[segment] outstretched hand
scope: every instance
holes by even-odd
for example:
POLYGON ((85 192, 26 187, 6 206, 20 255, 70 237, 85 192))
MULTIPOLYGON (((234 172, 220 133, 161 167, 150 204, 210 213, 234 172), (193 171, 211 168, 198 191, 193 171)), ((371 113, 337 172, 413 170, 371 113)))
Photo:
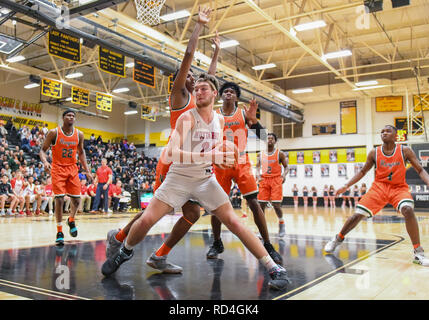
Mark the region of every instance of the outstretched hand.
POLYGON ((257 104, 256 99, 251 99, 250 102, 249 106, 244 105, 245 111, 245 117, 246 115, 248 125, 250 126, 257 123, 258 121, 256 115, 258 107, 258 102, 257 104))
POLYGON ((214 38, 212 38, 212 43, 215 45, 216 49, 216 50, 220 50, 220 38, 217 30, 216 29, 216 33, 214 38))
POLYGON ((211 11, 211 8, 203 8, 202 10, 199 6, 198 24, 199 23, 204 25, 208 23, 210 19, 209 19, 211 11))

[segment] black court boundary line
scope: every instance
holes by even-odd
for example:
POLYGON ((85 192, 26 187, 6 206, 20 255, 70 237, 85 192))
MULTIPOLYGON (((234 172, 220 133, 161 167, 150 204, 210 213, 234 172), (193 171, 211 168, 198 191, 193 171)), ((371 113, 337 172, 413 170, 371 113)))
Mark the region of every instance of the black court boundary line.
MULTIPOLYGON (((369 253, 368 254, 346 264, 341 267, 331 271, 328 273, 320 277, 309 282, 304 285, 282 295, 276 297, 271 300, 286 300, 291 297, 308 289, 337 274, 341 270, 354 265, 388 248, 401 242, 406 238, 401 237, 403 236, 394 235, 393 236, 400 238, 393 242, 388 244, 383 247, 369 253)), ((376 240, 389 241, 385 239, 374 239, 376 240)))
POLYGON ((2 279, 0 279, 0 288, 5 287, 14 288, 10 291, 18 291, 18 293, 13 292, 15 293, 7 292, 19 296, 34 300, 34 299, 30 298, 24 294, 19 293, 20 291, 29 292, 35 293, 39 295, 46 296, 63 300, 91 300, 91 299, 59 292, 28 285, 14 282, 2 279))

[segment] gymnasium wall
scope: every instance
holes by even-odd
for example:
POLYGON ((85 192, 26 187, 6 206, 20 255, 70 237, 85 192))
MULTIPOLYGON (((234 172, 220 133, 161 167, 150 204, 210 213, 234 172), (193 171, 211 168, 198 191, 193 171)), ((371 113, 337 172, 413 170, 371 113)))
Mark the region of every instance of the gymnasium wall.
MULTIPOLYGON (((380 131, 386 124, 395 125, 395 118, 407 116, 405 102, 401 112, 376 112, 375 98, 359 99, 349 99, 326 101, 306 104, 304 108, 304 115, 303 136, 295 139, 279 139, 277 146, 282 150, 289 153, 304 152, 306 158, 304 163, 289 162, 291 166, 296 166, 296 177, 288 176, 283 189, 284 196, 292 196, 292 188, 295 183, 299 190, 299 195, 302 195, 302 189, 305 185, 309 190, 313 185, 317 188, 319 197, 322 195, 324 185, 332 185, 337 189, 355 175, 355 166, 365 164, 366 156, 372 146, 381 144, 380 131), (340 107, 340 102, 356 100, 357 134, 341 134, 340 107), (320 164, 312 162, 311 155, 313 151, 327 152, 335 149, 339 155, 336 164, 322 158, 320 164), (312 128, 313 124, 336 123, 336 134, 328 135, 312 135, 312 128), (347 161, 346 154, 346 149, 354 149, 356 153, 355 161, 347 161), (329 177, 321 177, 321 165, 329 166, 329 177), (305 175, 305 165, 312 165, 312 178, 305 175), (338 164, 345 164, 346 172, 339 175, 338 164)), ((358 184, 359 188, 363 182, 370 187, 374 178, 374 171, 372 169, 358 184)), ((272 116, 263 114, 267 120, 267 128, 272 131, 272 116)))
MULTIPOLYGON (((40 87, 25 90, 24 85, 28 84, 28 77, 24 77, 16 81, 11 81, 6 85, 0 86, 0 115, 4 120, 8 117, 15 117, 15 126, 26 125, 32 128, 36 121, 42 124, 47 123, 49 128, 51 129, 62 123, 62 115, 63 109, 45 103, 40 105, 40 87), (27 109, 27 111, 22 110, 27 109)), ((110 139, 120 138, 124 136, 125 131, 123 110, 125 109, 122 105, 116 106, 114 102, 112 113, 103 111, 102 113, 111 117, 108 119, 103 119, 78 113, 77 116, 76 127, 83 131, 87 140, 93 132, 97 138, 100 134, 105 142, 110 139)), ((96 113, 95 103, 91 100, 90 106, 86 108, 87 111, 96 113)), ((65 104, 77 109, 82 107, 68 102, 65 104)), ((63 89, 65 94, 70 91, 66 89, 63 89)), ((46 101, 49 97, 43 97, 46 101)))

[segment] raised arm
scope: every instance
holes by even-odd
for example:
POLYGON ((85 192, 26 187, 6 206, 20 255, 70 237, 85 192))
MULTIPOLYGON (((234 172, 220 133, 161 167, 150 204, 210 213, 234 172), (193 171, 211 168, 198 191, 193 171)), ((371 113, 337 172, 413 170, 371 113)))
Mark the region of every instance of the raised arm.
POLYGON ((208 74, 215 75, 217 67, 217 63, 220 50, 220 39, 217 31, 216 29, 216 34, 212 41, 215 46, 215 48, 214 53, 212 58, 211 63, 208 70, 208 74))
POLYGON ((171 94, 171 100, 172 106, 179 108, 185 105, 188 99, 188 92, 186 88, 186 82, 189 71, 191 67, 198 41, 199 36, 203 26, 209 22, 209 18, 211 11, 210 7, 205 9, 199 10, 198 20, 196 24, 193 32, 187 46, 182 62, 173 84, 171 94))
POLYGON ((343 193, 352 186, 365 176, 368 171, 372 168, 375 163, 375 149, 372 149, 369 153, 367 157, 367 160, 365 164, 361 170, 343 186, 336 191, 336 196, 343 193))

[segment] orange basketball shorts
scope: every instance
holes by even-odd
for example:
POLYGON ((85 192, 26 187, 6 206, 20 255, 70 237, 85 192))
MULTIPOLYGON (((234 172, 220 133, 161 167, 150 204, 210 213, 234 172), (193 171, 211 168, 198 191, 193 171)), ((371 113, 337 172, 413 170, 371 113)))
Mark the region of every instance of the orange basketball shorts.
POLYGON ((53 192, 55 196, 62 196, 67 195, 73 197, 80 197, 81 193, 81 185, 78 174, 78 168, 74 163, 73 165, 63 166, 52 166, 51 172, 52 178, 52 182, 53 192))
POLYGON ((247 162, 243 164, 237 164, 234 168, 226 169, 221 169, 216 166, 213 166, 215 175, 218 182, 226 193, 229 195, 231 188, 233 179, 237 184, 240 191, 243 196, 247 196, 258 192, 258 187, 254 176, 252 170, 250 162, 247 162))
POLYGON ((268 177, 262 178, 259 183, 259 188, 258 201, 265 202, 281 202, 283 199, 282 189, 283 179, 281 175, 276 177, 268 177))
POLYGON ((171 162, 170 164, 166 164, 159 160, 156 167, 156 176, 155 181, 154 192, 156 191, 165 179, 171 165, 171 162))
POLYGON ((409 189, 408 185, 393 185, 385 183, 374 182, 368 192, 361 198, 356 207, 356 213, 367 215, 371 217, 378 213, 382 209, 384 208, 386 204, 391 204, 399 213, 403 206, 409 206, 414 207, 414 202, 409 189))

